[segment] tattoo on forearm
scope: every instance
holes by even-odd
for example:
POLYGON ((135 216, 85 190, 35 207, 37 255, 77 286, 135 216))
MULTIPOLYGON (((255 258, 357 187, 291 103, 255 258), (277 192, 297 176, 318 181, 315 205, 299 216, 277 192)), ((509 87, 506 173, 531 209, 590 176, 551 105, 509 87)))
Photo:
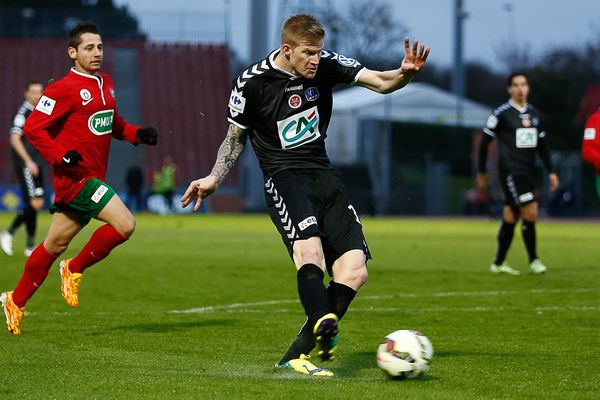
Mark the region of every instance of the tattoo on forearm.
POLYGON ((230 171, 234 166, 242 153, 245 143, 247 135, 245 131, 237 126, 232 124, 230 124, 225 140, 222 143, 217 154, 217 158, 210 175, 215 176, 219 185, 224 181, 230 171))

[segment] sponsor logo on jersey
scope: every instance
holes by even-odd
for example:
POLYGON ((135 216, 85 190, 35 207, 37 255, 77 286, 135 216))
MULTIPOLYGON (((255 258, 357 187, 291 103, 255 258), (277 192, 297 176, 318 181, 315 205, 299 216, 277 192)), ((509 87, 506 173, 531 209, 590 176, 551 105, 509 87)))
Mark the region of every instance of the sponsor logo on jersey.
POLYGON ((287 87, 284 92, 296 91, 303 90, 303 84, 299 84, 301 85, 287 87))
POLYGON ((587 127, 584 131, 584 140, 595 140, 596 136, 596 129, 592 127, 588 128, 587 127))
POLYGON ((312 216, 308 217, 299 223, 298 226, 301 231, 303 231, 307 228, 312 225, 317 225, 317 221, 316 217, 312 216))
POLYGON ((99 203, 99 202, 106 193, 108 190, 107 186, 101 185, 95 192, 92 196, 91 199, 94 203, 99 203))
POLYGON ((521 194, 519 197, 519 202, 522 203, 533 200, 534 198, 534 196, 532 192, 526 192, 528 193, 521 194))
POLYGON ((317 88, 315 87, 309 87, 304 93, 305 97, 307 100, 308 101, 315 101, 319 96, 319 92, 317 88))
POLYGON ((43 95, 38 102, 35 108, 37 110, 47 115, 51 115, 56 103, 56 100, 50 98, 44 95, 43 95))
POLYGON ((90 131, 94 134, 99 136, 111 133, 114 114, 114 109, 106 110, 99 111, 90 116, 88 120, 88 127, 90 131))
POLYGON ((246 99, 242 95, 242 94, 238 92, 234 89, 231 93, 229 103, 229 107, 231 111, 233 116, 235 116, 239 113, 243 113, 245 108, 246 103, 246 99))
POLYGON ((491 129, 495 129, 497 126, 498 122, 498 118, 494 115, 490 115, 487 120, 486 125, 487 128, 491 129))
POLYGON ((299 108, 302 104, 302 99, 299 95, 295 94, 291 96, 290 96, 288 100, 288 105, 291 107, 289 108, 295 109, 299 108))
POLYGON ((355 59, 344 56, 345 55, 338 54, 337 57, 337 61, 343 66, 348 67, 352 67, 358 64, 358 63, 355 59))
POLYGON ((537 141, 538 135, 537 128, 517 128, 516 131, 516 148, 533 148, 537 147, 537 141))
POLYGON ((17 114, 19 115, 16 115, 13 121, 13 126, 18 128, 22 128, 25 124, 26 120, 25 116, 21 114, 17 114))
POLYGON ((316 106, 277 122, 278 131, 282 149, 290 149, 298 147, 310 142, 317 140, 321 135, 319 131, 319 114, 316 106))

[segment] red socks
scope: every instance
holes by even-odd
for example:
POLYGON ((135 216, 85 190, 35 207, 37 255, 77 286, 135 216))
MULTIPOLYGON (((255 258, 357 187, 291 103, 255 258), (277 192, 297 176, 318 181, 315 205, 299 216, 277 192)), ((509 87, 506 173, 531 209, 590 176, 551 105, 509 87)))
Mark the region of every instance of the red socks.
POLYGON ((76 257, 71 260, 69 264, 69 270, 73 273, 81 273, 87 268, 108 256, 112 249, 127 240, 124 236, 117 231, 111 226, 107 224, 97 229, 93 234, 88 242, 76 257))
POLYGON ((23 274, 13 293, 13 300, 16 305, 21 308, 33 295, 38 288, 44 281, 52 264, 57 257, 49 253, 45 248, 43 242, 37 246, 27 260, 25 266, 23 274))

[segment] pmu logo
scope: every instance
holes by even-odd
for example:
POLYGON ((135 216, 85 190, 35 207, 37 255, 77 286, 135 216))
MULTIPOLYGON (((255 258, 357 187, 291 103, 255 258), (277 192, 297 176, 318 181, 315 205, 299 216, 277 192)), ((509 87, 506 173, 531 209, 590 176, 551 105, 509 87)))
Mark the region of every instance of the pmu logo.
POLYGON ((110 109, 97 112, 90 116, 88 120, 88 127, 92 133, 99 136, 111 133, 114 114, 114 110, 110 109))
POLYGON ((316 106, 309 109, 277 122, 279 137, 283 149, 290 149, 298 147, 310 142, 317 140, 321 135, 319 131, 319 116, 317 107, 316 106))

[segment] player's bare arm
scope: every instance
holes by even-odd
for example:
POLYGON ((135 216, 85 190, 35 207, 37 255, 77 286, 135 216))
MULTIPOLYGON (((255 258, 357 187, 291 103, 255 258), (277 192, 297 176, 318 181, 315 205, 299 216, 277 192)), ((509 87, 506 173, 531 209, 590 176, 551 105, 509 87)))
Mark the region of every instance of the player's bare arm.
POLYGON ((399 68, 395 70, 383 71, 378 71, 366 69, 360 74, 357 84, 379 93, 391 93, 405 86, 411 81, 415 74, 424 68, 430 52, 430 47, 414 39, 411 47, 409 38, 404 38, 405 51, 405 55, 399 68))
POLYGON ((555 192, 558 188, 560 184, 559 178, 557 174, 555 173, 551 173, 547 176, 549 177, 550 188, 552 192, 555 192))
POLYGON ((34 177, 38 175, 39 171, 38 165, 34 162, 28 153, 22 141, 20 133, 12 133, 10 139, 11 145, 20 158, 22 159, 25 165, 34 177))
POLYGON ((487 189, 489 180, 488 175, 487 173, 477 173, 476 178, 476 188, 481 191, 485 192, 487 189))
POLYGON ((227 134, 218 151, 216 161, 211 172, 208 176, 192 181, 181 199, 182 207, 186 207, 195 199, 197 199, 194 207, 194 211, 198 210, 204 198, 215 192, 218 187, 225 179, 238 160, 244 148, 247 136, 247 131, 234 124, 230 124, 227 134))

